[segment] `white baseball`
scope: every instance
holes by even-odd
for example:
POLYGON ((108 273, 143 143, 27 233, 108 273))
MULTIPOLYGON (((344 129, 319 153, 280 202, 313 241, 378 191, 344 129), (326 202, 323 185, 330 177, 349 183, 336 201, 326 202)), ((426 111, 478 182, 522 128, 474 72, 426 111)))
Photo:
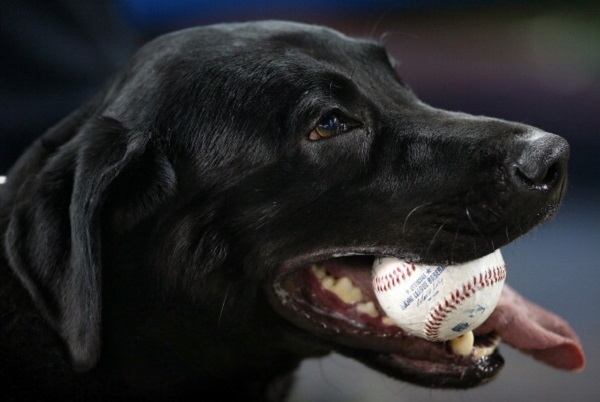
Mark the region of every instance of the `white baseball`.
POLYGON ((373 267, 373 287, 379 303, 388 316, 400 327, 411 334, 433 341, 451 340, 466 332, 471 331, 483 323, 492 312, 499 300, 506 275, 506 268, 499 249, 487 256, 462 264, 450 266, 429 266, 416 264, 393 258, 376 258, 373 267))

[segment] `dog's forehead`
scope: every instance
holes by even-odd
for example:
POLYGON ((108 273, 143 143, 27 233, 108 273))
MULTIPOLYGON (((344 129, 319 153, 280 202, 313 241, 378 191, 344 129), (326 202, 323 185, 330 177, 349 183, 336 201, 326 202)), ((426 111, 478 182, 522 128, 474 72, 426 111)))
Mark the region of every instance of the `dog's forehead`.
POLYGON ((332 62, 343 62, 343 59, 367 60, 371 63, 378 61, 388 62, 388 56, 384 47, 378 43, 369 39, 353 38, 335 30, 322 26, 282 21, 258 21, 260 22, 219 24, 180 31, 164 37, 162 41, 167 41, 167 46, 159 42, 159 47, 187 54, 195 52, 206 57, 211 54, 230 55, 253 52, 257 59, 271 55, 279 57, 292 59, 300 55, 306 55, 316 59, 332 62))
POLYGON ((321 46, 333 49, 337 46, 360 49, 361 48, 368 48, 379 46, 373 41, 350 37, 336 30, 323 26, 283 21, 261 21, 257 22, 234 24, 218 24, 208 28, 216 33, 221 32, 230 35, 233 40, 238 41, 244 41, 249 44, 256 44, 260 46, 266 42, 279 43, 290 46, 307 46, 316 47, 321 46))
MULTIPOLYGON (((143 47, 126 66, 106 96, 111 99, 110 114, 128 121, 144 121, 152 116, 140 116, 137 106, 152 98, 156 109, 172 104, 173 98, 190 100, 179 104, 180 108, 199 104, 201 98, 219 92, 219 101, 225 104, 236 104, 235 97, 243 96, 247 104, 273 103, 275 92, 297 102, 306 94, 316 99, 321 92, 331 95, 331 87, 356 88, 371 98, 384 97, 391 83, 399 79, 384 47, 372 40, 352 38, 326 27, 279 21, 218 24, 202 27, 190 28, 161 36, 143 47)), ((270 108, 284 107, 285 102, 276 102, 270 108)), ((404 94, 405 90, 397 87, 396 92, 404 94)))

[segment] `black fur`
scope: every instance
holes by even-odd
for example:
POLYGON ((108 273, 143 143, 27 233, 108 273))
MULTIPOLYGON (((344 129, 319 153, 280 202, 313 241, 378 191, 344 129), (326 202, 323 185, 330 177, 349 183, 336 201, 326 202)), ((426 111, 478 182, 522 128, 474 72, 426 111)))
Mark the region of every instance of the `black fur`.
POLYGON ((41 137, 22 157, 0 188, 0 215, 4 246, 0 263, 0 393, 4 400, 41 400, 160 399, 178 400, 195 395, 198 400, 276 400, 285 397, 293 371, 304 357, 324 355, 333 349, 359 357, 361 348, 336 345, 335 337, 295 326, 281 309, 273 307, 273 282, 280 272, 339 253, 399 255, 431 262, 461 262, 484 255, 517 237, 549 217, 559 205, 565 183, 567 144, 557 136, 535 137, 540 132, 526 125, 438 110, 421 103, 396 74, 383 47, 368 40, 354 40, 325 28, 278 22, 209 26, 162 36, 143 48, 98 96, 41 137), (332 137, 313 141, 309 134, 332 112, 350 127, 332 137))

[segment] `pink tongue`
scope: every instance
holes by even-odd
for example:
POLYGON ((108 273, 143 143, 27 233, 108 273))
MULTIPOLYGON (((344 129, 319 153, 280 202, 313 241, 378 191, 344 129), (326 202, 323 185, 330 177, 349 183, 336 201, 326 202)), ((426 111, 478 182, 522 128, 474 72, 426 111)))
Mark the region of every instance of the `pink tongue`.
POLYGON ((487 333, 494 331, 500 335, 503 341, 512 346, 551 366, 566 370, 582 370, 585 365, 585 359, 582 347, 576 334, 563 319, 525 299, 507 285, 505 285, 499 302, 495 310, 488 319, 474 333, 487 333))

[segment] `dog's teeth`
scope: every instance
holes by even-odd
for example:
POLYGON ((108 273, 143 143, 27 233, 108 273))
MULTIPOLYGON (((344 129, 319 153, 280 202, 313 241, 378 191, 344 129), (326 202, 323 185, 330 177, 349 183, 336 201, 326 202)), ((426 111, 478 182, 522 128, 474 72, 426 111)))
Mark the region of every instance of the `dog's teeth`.
POLYGON ((321 281, 322 286, 326 289, 330 291, 332 291, 336 281, 334 280, 336 279, 331 276, 325 276, 321 281))
POLYGON ((316 278, 319 279, 323 288, 333 293, 344 302, 348 304, 354 304, 361 301, 363 297, 361 289, 356 287, 348 277, 342 277, 338 279, 332 276, 328 275, 324 267, 316 264, 312 264, 311 269, 316 278))
POLYGON ((349 304, 353 304, 358 302, 362 300, 362 293, 360 289, 354 286, 351 280, 347 277, 341 277, 335 284, 331 290, 334 293, 343 301, 349 304))
POLYGON ((356 287, 348 277, 344 276, 338 279, 328 274, 324 267, 320 265, 314 264, 310 267, 317 280, 321 281, 321 285, 325 289, 331 292, 341 299, 344 303, 353 304, 360 302, 362 299, 362 292, 360 288, 356 287))
POLYGON ((382 321, 383 324, 389 326, 396 326, 395 322, 388 316, 384 316, 381 321, 382 321))
POLYGON ((324 267, 320 265, 313 264, 311 267, 313 273, 316 277, 317 279, 322 280, 327 276, 326 271, 324 267))
POLYGON ((483 357, 489 356, 493 353, 500 343, 501 342, 501 338, 499 336, 495 336, 491 341, 490 345, 482 346, 475 346, 473 352, 473 356, 477 359, 479 359, 483 357))
POLYGON ((474 342, 474 335, 472 331, 468 331, 462 335, 457 338, 450 340, 450 346, 453 353, 457 355, 467 356, 471 354, 473 350, 474 342))
POLYGON ((474 345, 474 336, 472 331, 470 331, 465 333, 461 336, 450 341, 450 346, 453 353, 457 355, 467 356, 471 354, 474 359, 480 359, 484 357, 489 356, 493 353, 502 340, 498 335, 490 339, 489 344, 485 345, 474 345))
POLYGON ((368 315, 373 318, 375 318, 379 316, 379 314, 373 302, 371 301, 370 301, 366 303, 358 303, 356 306, 357 311, 360 313, 368 315))

